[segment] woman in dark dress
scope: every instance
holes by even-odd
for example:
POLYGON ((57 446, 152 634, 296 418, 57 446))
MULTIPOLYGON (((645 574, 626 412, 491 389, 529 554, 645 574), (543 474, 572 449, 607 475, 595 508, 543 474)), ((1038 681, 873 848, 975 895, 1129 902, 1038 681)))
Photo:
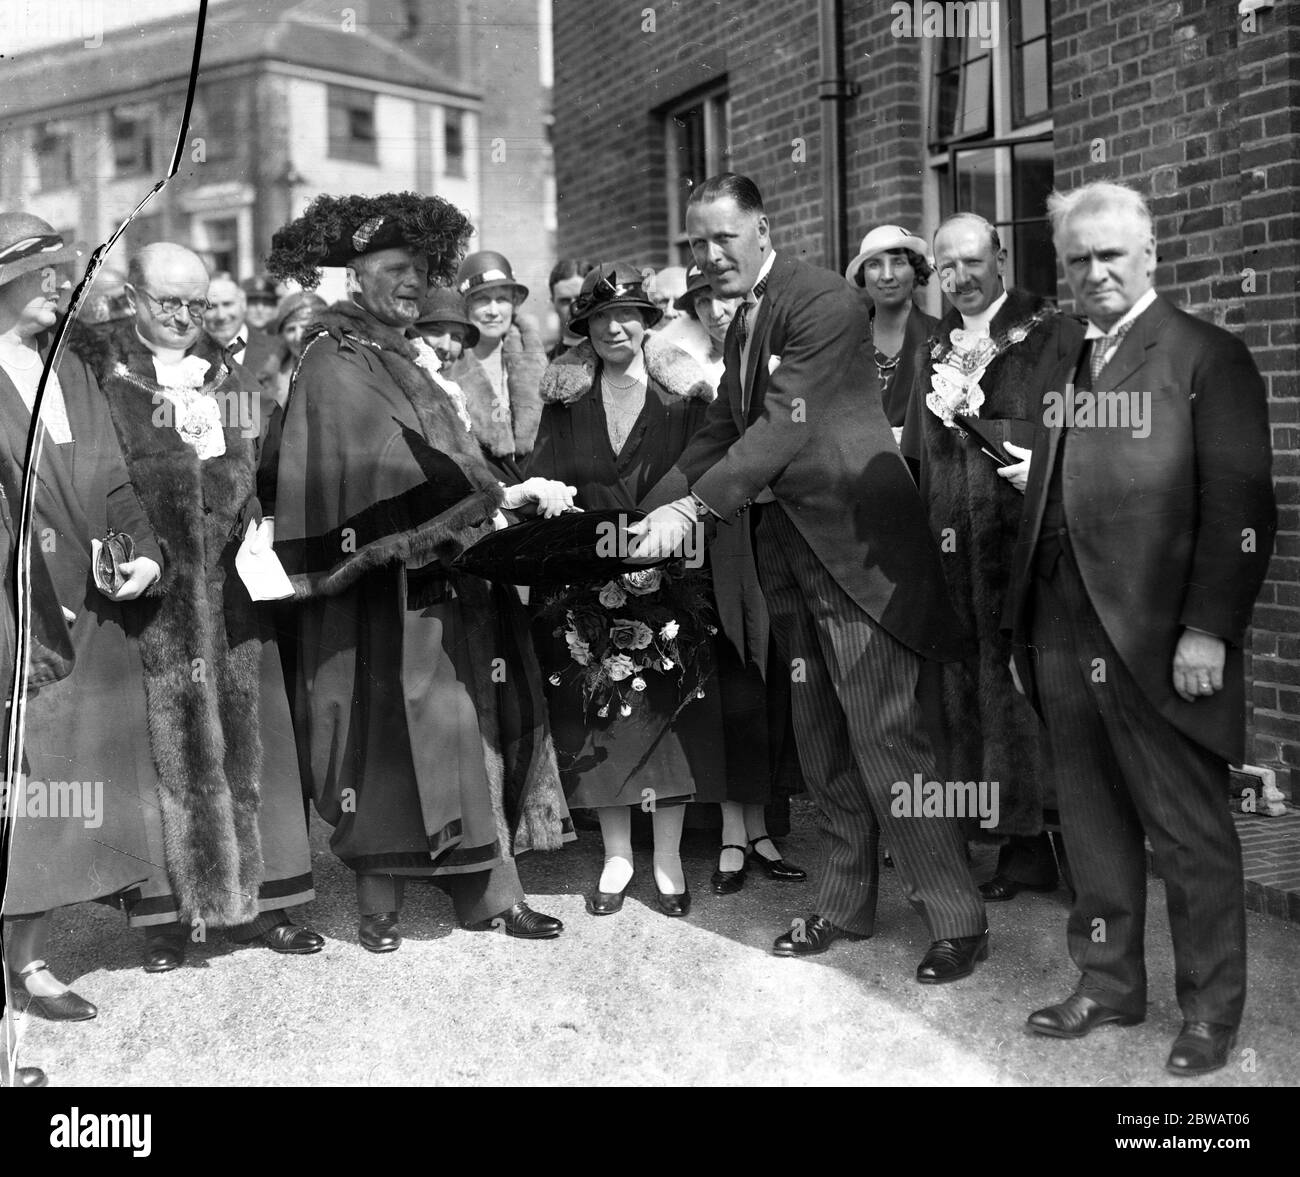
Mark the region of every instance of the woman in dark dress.
MULTIPOLYGON (((673 465, 704 418, 713 391, 688 355, 646 333, 662 315, 645 294, 640 272, 628 263, 600 266, 587 276, 570 320, 570 330, 590 340, 555 360, 542 379, 545 408, 528 473, 576 486, 575 503, 584 509, 635 508, 664 479, 680 478, 673 465)), ((604 841, 605 865, 595 894, 586 898, 589 912, 606 915, 619 910, 632 875, 631 805, 651 809, 654 829, 654 876, 661 909, 670 916, 686 915, 691 904, 679 852, 685 802, 703 787, 717 788, 725 773, 716 679, 705 682, 704 694, 679 711, 674 677, 647 674, 641 703, 630 716, 592 714, 575 682, 552 685, 550 704, 555 741, 570 805, 597 809, 604 841)), ((557 642, 550 668, 569 664, 563 646, 557 642)))

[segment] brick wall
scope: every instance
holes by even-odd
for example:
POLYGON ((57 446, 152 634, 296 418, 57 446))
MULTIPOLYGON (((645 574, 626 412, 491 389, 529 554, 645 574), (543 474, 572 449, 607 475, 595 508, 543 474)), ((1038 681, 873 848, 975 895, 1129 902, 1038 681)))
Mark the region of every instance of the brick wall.
MULTIPOLYGON (((1057 187, 1103 178, 1129 182, 1147 195, 1157 220, 1158 286, 1184 308, 1240 335, 1249 344, 1268 385, 1281 526, 1276 555, 1256 610, 1248 672, 1252 677, 1251 760, 1300 777, 1300 420, 1295 333, 1300 304, 1300 165, 1295 162, 1300 100, 1300 4, 1280 3, 1244 30, 1234 2, 1178 0, 1143 7, 1111 0, 1053 0, 1053 118, 1057 187)), ((732 101, 732 169, 752 175, 765 194, 778 246, 839 270, 847 259, 822 258, 816 7, 808 0, 720 0, 654 4, 655 32, 642 32, 644 3, 614 0, 595 9, 583 0, 554 0, 555 140, 560 252, 664 263, 663 133, 655 109, 718 77, 727 77, 732 101), (793 163, 791 140, 805 138, 807 162, 793 163)), ((920 41, 892 38, 890 5, 846 3, 842 66, 861 91, 844 105, 849 252, 871 225, 894 221, 929 232, 922 224, 923 127, 920 41)))

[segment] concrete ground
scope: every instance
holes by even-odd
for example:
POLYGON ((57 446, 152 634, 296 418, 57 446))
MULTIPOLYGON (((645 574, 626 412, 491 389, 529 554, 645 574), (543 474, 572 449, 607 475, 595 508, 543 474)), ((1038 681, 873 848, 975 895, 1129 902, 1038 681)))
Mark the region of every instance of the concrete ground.
MULTIPOLYGON (((318 1085, 813 1084, 1031 1086, 1294 1086, 1300 1081, 1300 1003, 1296 1002, 1300 927, 1250 913, 1250 994, 1236 1059, 1225 1071, 1193 1082, 1168 1077, 1162 1065, 1178 1025, 1162 885, 1152 880, 1147 960, 1153 1001, 1145 1024, 1127 1030, 1107 1026, 1080 1043, 1049 1040, 1024 1031, 1026 1014, 1069 993, 1075 977, 1064 947, 1064 896, 1029 895, 990 908, 992 956, 969 980, 925 988, 912 979, 928 938, 902 897, 894 871, 885 871, 876 937, 837 945, 816 960, 777 959, 768 952, 772 939, 813 901, 810 884, 778 884, 752 873, 741 894, 717 898, 706 886, 715 861, 710 834, 688 834, 684 856, 696 906, 687 920, 669 920, 655 907, 648 851, 638 853, 638 873, 621 914, 598 919, 585 913, 582 895, 599 877, 599 835, 587 832, 566 852, 522 859, 520 870, 534 907, 565 920, 563 937, 540 943, 460 930, 436 887, 411 884, 401 925, 407 941, 397 953, 376 957, 357 946, 352 877, 328 852, 326 826, 312 831, 318 897, 305 916, 329 941, 314 957, 282 957, 264 948, 234 948, 215 934, 172 974, 144 975, 139 966, 141 940, 116 912, 91 903, 59 914, 50 955, 55 972, 101 1009, 93 1022, 61 1025, 21 1018, 20 1064, 43 1066, 53 1086, 318 1085)), ((811 869, 817 861, 811 806, 797 799, 785 856, 811 869)), ((976 855, 977 877, 992 873, 989 853, 976 855)))

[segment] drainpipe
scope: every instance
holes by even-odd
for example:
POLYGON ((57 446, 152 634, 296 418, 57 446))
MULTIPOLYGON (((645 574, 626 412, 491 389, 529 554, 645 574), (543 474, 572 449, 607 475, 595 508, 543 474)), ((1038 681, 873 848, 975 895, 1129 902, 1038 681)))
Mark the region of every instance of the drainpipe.
POLYGON ((860 92, 859 85, 844 78, 842 70, 843 20, 842 0, 819 0, 818 23, 820 42, 818 96, 821 103, 821 162, 823 229, 823 261, 828 268, 838 271, 847 260, 846 179, 844 137, 844 104, 860 92))

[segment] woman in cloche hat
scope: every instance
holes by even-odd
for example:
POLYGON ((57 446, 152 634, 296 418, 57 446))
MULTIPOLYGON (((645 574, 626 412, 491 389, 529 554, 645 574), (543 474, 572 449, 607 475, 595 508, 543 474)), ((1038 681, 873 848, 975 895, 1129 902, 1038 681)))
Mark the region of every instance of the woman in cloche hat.
MULTIPOLYGON (((576 486, 575 504, 587 510, 637 508, 663 479, 674 480, 674 464, 703 420, 714 392, 697 363, 685 352, 649 333, 662 314, 646 294, 639 269, 618 261, 590 271, 573 306, 569 329, 588 341, 558 358, 545 372, 540 393, 546 405, 528 472, 576 486)), ((722 778, 725 766, 717 734, 722 721, 715 678, 708 679, 702 697, 679 709, 673 675, 649 670, 633 717, 588 715, 578 683, 561 681, 549 693, 556 748, 571 805, 597 809, 604 841, 605 865, 595 892, 587 897, 588 910, 597 916, 619 911, 633 873, 630 808, 653 796, 654 882, 660 908, 671 917, 688 913, 691 899, 682 870, 679 849, 685 802, 704 786, 722 778)), ((563 642, 551 651, 551 668, 556 673, 572 664, 563 642)))
MULTIPOLYGON (((87 365, 67 352, 47 382, 38 415, 43 429, 32 539, 43 554, 51 584, 34 604, 38 610, 52 593, 66 622, 73 666, 56 669, 30 649, 23 760, 6 794, 11 844, 4 900, 4 959, 17 1006, 51 1020, 86 1020, 98 1011, 55 977, 45 962, 50 909, 118 894, 144 881, 153 869, 142 799, 155 791, 140 656, 126 634, 135 601, 160 577, 164 557, 130 483, 109 410, 87 365), (105 539, 110 530, 129 534, 135 557, 116 564, 117 590, 95 587, 93 541, 105 539)), ((0 213, 0 464, 14 522, 48 331, 56 325, 60 282, 55 268, 82 259, 84 247, 66 244, 48 223, 23 212, 0 213)))

